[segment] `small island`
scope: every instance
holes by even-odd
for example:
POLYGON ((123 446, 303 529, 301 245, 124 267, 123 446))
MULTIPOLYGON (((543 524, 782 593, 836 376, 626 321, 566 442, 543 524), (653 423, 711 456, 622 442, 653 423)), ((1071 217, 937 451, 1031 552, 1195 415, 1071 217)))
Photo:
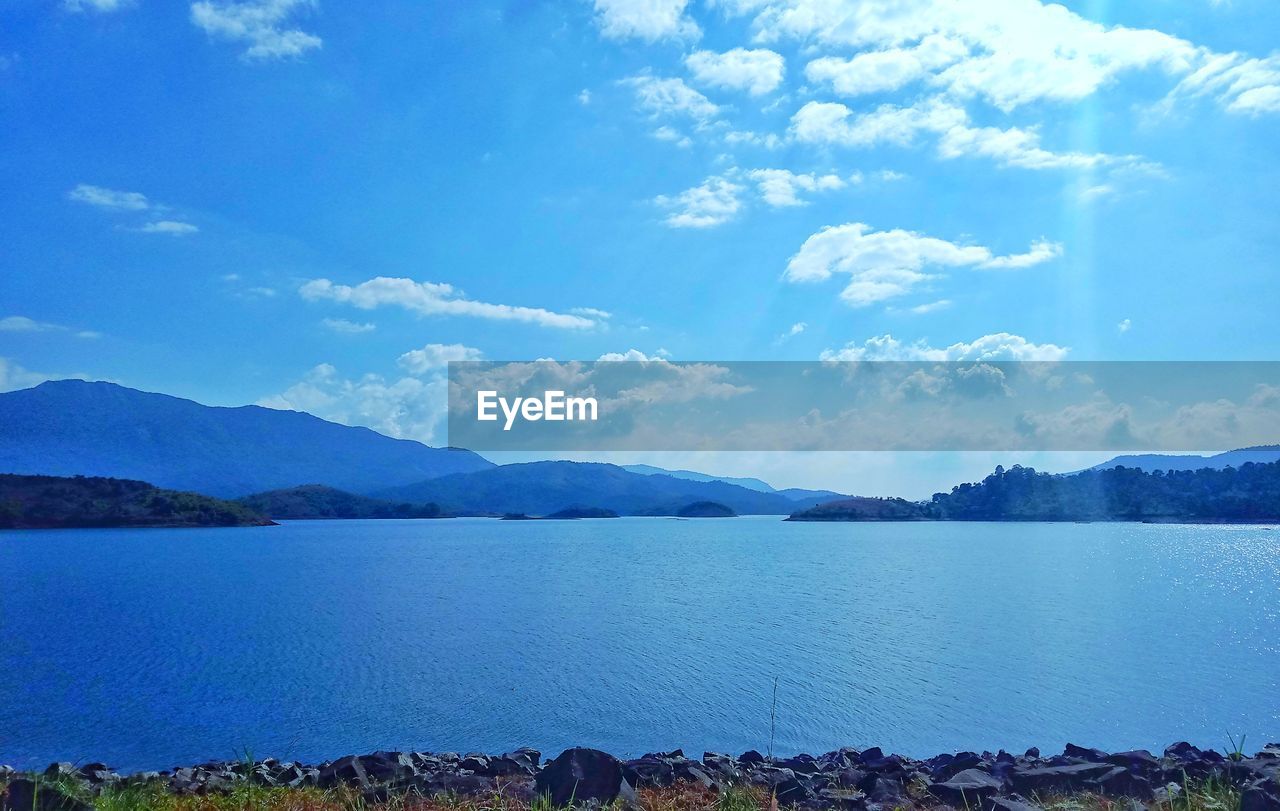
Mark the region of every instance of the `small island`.
POLYGON ((274 519, 289 520, 333 519, 412 519, 449 517, 436 503, 423 504, 399 503, 362 496, 324 485, 313 484, 259 493, 235 500, 253 511, 274 519))
POLYGON ((546 519, 557 520, 593 518, 618 518, 619 514, 613 510, 596 507, 571 506, 545 516, 546 519))
POLYGON ((275 525, 273 521, 241 504, 192 493, 161 489, 141 481, 100 477, 65 477, 0 474, 0 529, 108 528, 115 527, 234 527, 275 525))
POLYGON ((737 517, 737 513, 726 505, 712 501, 697 501, 679 508, 676 512, 676 516, 682 518, 718 518, 737 517))

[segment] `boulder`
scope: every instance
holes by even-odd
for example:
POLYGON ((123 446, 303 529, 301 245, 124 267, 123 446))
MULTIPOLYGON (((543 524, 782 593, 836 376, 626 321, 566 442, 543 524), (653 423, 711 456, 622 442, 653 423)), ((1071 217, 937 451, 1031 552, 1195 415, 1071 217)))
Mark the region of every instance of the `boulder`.
POLYGON ((320 768, 318 776, 318 785, 323 788, 332 788, 342 785, 351 786, 365 791, 373 786, 365 771, 361 758, 354 756, 345 756, 325 765, 320 768))
POLYGON ((959 772, 946 781, 932 784, 929 791, 941 801, 956 808, 966 808, 982 804, 999 792, 1003 786, 1002 782, 983 771, 974 767, 959 772))
POLYGON ((774 795, 780 807, 802 805, 808 802, 812 797, 812 793, 807 785, 797 777, 793 776, 783 781, 774 786, 774 795))
POLYGON ((621 800, 624 804, 635 805, 636 800, 633 788, 624 777, 621 763, 611 755, 598 750, 583 748, 567 749, 546 765, 536 776, 535 793, 549 797, 551 804, 557 807, 594 801, 602 805, 621 800))
POLYGON ((1015 791, 1024 795, 1046 792, 1064 792, 1081 791, 1088 787, 1088 783, 1109 772, 1114 767, 1109 764, 1086 763, 1013 769, 1007 774, 1015 791))

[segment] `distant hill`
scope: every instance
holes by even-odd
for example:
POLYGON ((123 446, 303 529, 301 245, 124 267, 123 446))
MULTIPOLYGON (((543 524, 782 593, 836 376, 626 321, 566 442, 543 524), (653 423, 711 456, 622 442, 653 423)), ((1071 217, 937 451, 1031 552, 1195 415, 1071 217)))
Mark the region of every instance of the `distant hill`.
POLYGON ((756 478, 716 476, 688 470, 670 470, 648 465, 639 464, 621 466, 624 470, 645 475, 664 475, 687 480, 705 482, 718 481, 736 485, 759 492, 779 494, 793 501, 808 501, 841 498, 842 494, 827 490, 813 490, 798 488, 776 489, 768 483, 756 478))
POLYGON ((404 487, 387 489, 372 495, 395 501, 438 503, 445 510, 462 513, 547 515, 576 504, 589 504, 624 515, 656 514, 673 516, 679 508, 696 501, 716 501, 741 514, 788 514, 804 504, 774 493, 765 493, 715 480, 703 482, 662 475, 642 475, 611 464, 560 461, 547 461, 500 466, 483 471, 445 476, 404 487))
POLYGON ((929 520, 922 504, 898 498, 851 497, 821 504, 793 514, 786 521, 908 521, 929 520))
POLYGON ((736 517, 737 513, 729 507, 721 503, 709 501, 700 501, 683 506, 676 511, 676 516, 683 518, 713 518, 736 517))
POLYGON ((281 520, 338 519, 438 518, 445 515, 437 504, 423 504, 395 503, 358 495, 322 485, 306 485, 297 487, 260 493, 240 498, 236 502, 262 515, 281 520))
POLYGON ((1102 470, 1116 467, 1137 468, 1149 473, 1158 470, 1196 470, 1204 468, 1222 469, 1226 467, 1239 467, 1247 462, 1264 463, 1280 461, 1280 445, 1269 445, 1238 449, 1210 456, 1194 455, 1169 455, 1157 454, 1123 455, 1094 466, 1089 470, 1102 470))
POLYGON ((415 441, 392 439, 366 428, 343 426, 304 413, 249 406, 229 408, 207 406, 167 395, 142 392, 106 382, 50 381, 33 388, 0 394, 0 472, 31 474, 110 476, 148 481, 163 487, 233 497, 316 482, 360 494, 449 474, 489 469, 494 465, 470 451, 429 447, 415 441))
POLYGON ((643 475, 663 475, 686 480, 703 482, 720 481, 760 492, 769 493, 777 492, 771 485, 757 478, 717 476, 683 469, 671 470, 644 464, 636 464, 620 466, 625 470, 643 475))
POLYGON ((1115 467, 1103 470, 1091 470, 1067 476, 1038 473, 1034 469, 1015 466, 1007 470, 1000 467, 980 483, 964 483, 925 502, 909 502, 898 499, 849 499, 822 505, 795 513, 789 520, 806 521, 933 520, 984 521, 1106 521, 1271 523, 1280 520, 1280 462, 1261 464, 1247 462, 1237 468, 1145 472, 1136 468, 1115 467))
POLYGON ((544 517, 551 520, 561 520, 591 518, 619 518, 618 514, 611 510, 592 507, 579 507, 575 506, 560 510, 544 517))
POLYGON ((61 477, 0 474, 0 528, 177 527, 219 527, 272 525, 271 521, 243 505, 193 493, 161 489, 144 482, 103 477, 61 477))

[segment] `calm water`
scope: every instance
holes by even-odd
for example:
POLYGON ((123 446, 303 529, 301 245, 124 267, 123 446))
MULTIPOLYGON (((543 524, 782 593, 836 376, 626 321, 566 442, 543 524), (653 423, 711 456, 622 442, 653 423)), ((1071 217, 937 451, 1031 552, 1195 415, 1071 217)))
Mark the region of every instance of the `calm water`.
POLYGON ((34 767, 56 759, 102 759, 119 768, 160 768, 243 752, 314 760, 382 748, 501 751, 528 744, 552 753, 571 744, 593 745, 623 756, 678 746, 735 752, 768 746, 772 684, 778 675, 776 752, 823 751, 842 745, 877 745, 917 757, 954 749, 1057 747, 1068 741, 1110 748, 1161 747, 1179 738, 1220 747, 1228 730, 1258 743, 1280 739, 1280 529, 1135 525, 789 524, 772 517, 717 520, 630 519, 569 522, 426 521, 308 522, 241 530, 109 530, 0 533, 0 763, 34 767))

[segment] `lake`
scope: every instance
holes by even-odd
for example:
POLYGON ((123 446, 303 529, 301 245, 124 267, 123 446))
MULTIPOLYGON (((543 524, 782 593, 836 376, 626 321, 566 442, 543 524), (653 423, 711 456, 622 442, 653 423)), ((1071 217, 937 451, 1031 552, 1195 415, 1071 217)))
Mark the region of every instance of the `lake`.
POLYGON ((552 754, 577 743, 628 756, 661 749, 767 750, 776 677, 775 753, 874 745, 916 757, 952 750, 1058 748, 1068 741, 1111 749, 1161 748, 1179 738, 1221 749, 1229 732, 1258 744, 1280 740, 1280 528, 1119 524, 818 524, 754 518, 689 520, 634 518, 557 522, 485 520, 294 522, 264 529, 0 531, 0 763, 32 768, 56 760, 102 760, 120 769, 162 768, 248 753, 313 761, 380 749, 499 752, 530 744, 552 754))

